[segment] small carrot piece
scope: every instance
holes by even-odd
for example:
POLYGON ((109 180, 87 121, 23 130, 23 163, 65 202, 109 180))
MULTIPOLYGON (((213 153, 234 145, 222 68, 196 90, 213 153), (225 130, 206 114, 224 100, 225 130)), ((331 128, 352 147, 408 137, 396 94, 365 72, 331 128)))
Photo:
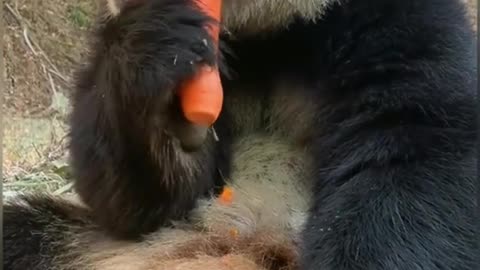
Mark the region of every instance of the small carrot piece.
POLYGON ((239 233, 238 229, 234 228, 233 228, 229 230, 229 233, 232 238, 237 239, 238 239, 239 233))
POLYGON ((219 197, 219 201, 223 204, 228 205, 232 203, 233 199, 233 191, 232 189, 228 187, 224 187, 223 191, 222 192, 219 197))
MULTIPOLYGON (((206 126, 210 126, 215 122, 219 115, 222 107, 223 99, 223 92, 218 67, 210 67, 206 66, 200 68, 199 72, 191 79, 185 82, 179 92, 181 106, 186 119, 195 124, 206 126)), ((201 10, 214 19, 220 22, 222 0, 197 0, 197 5, 201 10)), ((209 31, 218 49, 219 32, 219 28, 216 24, 209 27, 209 31)))

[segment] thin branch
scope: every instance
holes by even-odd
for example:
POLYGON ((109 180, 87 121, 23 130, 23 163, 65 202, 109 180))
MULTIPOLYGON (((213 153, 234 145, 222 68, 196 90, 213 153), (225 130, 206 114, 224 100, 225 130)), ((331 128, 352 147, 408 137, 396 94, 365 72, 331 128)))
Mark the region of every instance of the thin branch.
POLYGON ((30 39, 28 35, 28 31, 26 27, 23 30, 23 36, 26 43, 29 48, 36 57, 38 54, 34 48, 33 47, 30 41, 30 39))
POLYGON ((73 182, 71 182, 67 184, 53 192, 54 195, 60 195, 66 192, 67 192, 73 188, 73 182))
POLYGON ((55 75, 66 83, 67 83, 67 84, 71 82, 61 74, 56 71, 52 69, 48 69, 49 72, 55 75))

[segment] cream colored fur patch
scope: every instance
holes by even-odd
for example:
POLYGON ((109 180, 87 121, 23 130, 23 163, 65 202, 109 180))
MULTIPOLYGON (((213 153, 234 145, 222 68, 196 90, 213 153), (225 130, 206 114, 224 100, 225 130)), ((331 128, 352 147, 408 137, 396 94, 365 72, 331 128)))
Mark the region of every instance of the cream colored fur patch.
POLYGON ((222 23, 228 31, 236 34, 241 33, 254 34, 261 31, 287 27, 295 17, 302 18, 308 21, 320 18, 326 10, 328 6, 338 0, 223 0, 223 6, 222 23))
MULTIPOLYGON (((286 27, 296 17, 302 18, 306 20, 314 20, 320 18, 326 10, 328 6, 339 0, 223 0, 222 23, 226 31, 237 34, 242 33, 255 33, 266 30, 286 27)), ((120 13, 122 4, 128 0, 97 0, 105 2, 101 6, 106 7, 107 17, 116 16, 120 13)))
POLYGON ((278 231, 296 236, 300 231, 305 220, 311 194, 309 180, 310 165, 303 150, 290 145, 283 139, 270 136, 263 136, 253 135, 242 138, 234 147, 233 172, 229 184, 233 189, 233 203, 227 206, 217 201, 207 200, 201 201, 193 215, 196 225, 211 231, 226 231, 234 229, 241 233, 251 234, 259 230, 278 231))

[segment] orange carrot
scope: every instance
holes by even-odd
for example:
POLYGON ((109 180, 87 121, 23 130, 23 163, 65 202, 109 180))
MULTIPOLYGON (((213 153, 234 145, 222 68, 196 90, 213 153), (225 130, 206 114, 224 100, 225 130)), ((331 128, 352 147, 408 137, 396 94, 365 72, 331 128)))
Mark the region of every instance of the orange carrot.
POLYGON ((219 197, 219 202, 225 205, 228 205, 232 203, 233 201, 233 192, 232 188, 228 187, 224 187, 223 191, 222 192, 219 197))
MULTIPOLYGON (((215 122, 219 115, 222 107, 223 99, 223 92, 219 72, 217 67, 209 67, 205 66, 200 68, 199 72, 191 79, 185 82, 179 92, 181 105, 185 117, 191 122, 199 125, 210 126, 215 122)), ((222 0, 196 0, 201 10, 220 23, 221 9, 221 4, 222 0)), ((209 31, 218 49, 219 32, 219 28, 216 24, 209 27, 209 31)))

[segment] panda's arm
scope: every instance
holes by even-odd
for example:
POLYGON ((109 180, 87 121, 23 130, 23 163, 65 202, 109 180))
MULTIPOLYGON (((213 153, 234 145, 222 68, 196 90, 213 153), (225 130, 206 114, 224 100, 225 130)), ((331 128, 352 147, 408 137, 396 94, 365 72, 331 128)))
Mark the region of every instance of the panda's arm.
POLYGON ((196 62, 214 63, 213 49, 205 44, 209 37, 204 27, 208 20, 191 6, 187 0, 155 0, 124 11, 117 16, 99 24, 92 50, 92 59, 78 77, 73 99, 73 110, 71 122, 71 154, 76 189, 82 198, 92 209, 98 222, 115 236, 134 237, 153 230, 170 219, 180 217, 193 207, 197 197, 211 190, 217 177, 218 148, 210 135, 198 151, 188 152, 184 151, 175 137, 189 126, 180 111, 174 92, 177 84, 193 74, 196 62))
POLYGON ((329 127, 313 146, 316 153, 318 179, 315 197, 305 232, 304 269, 345 270, 374 270, 393 269, 404 270, 437 269, 462 270, 473 269, 478 253, 478 232, 475 227, 476 155, 476 120, 474 40, 459 1, 404 0, 380 1, 351 1, 344 6, 336 6, 319 26, 320 31, 330 33, 319 54, 317 66, 326 66, 327 73, 323 85, 329 86, 332 103, 323 110, 332 112, 324 121, 329 127))

